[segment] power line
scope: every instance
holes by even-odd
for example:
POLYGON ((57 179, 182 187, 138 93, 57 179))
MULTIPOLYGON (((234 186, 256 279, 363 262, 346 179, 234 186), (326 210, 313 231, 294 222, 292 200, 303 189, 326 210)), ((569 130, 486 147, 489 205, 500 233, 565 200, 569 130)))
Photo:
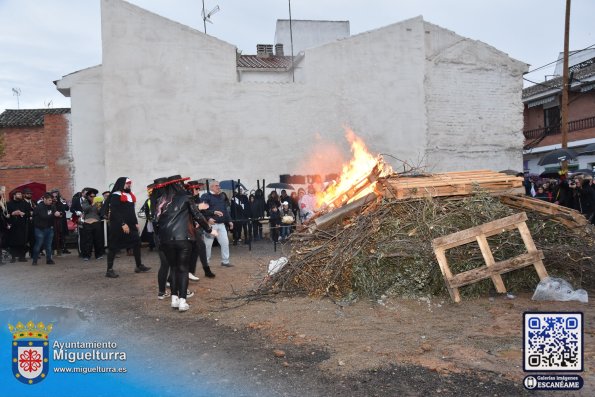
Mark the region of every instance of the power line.
MULTIPOLYGON (((524 74, 529 74, 542 69, 558 62, 559 62, 559 59, 556 59, 556 60, 544 65, 527 72, 524 74)), ((593 44, 589 46, 579 50, 575 51, 572 52, 571 56, 581 52, 585 51, 594 47, 595 47, 595 44, 593 44)))

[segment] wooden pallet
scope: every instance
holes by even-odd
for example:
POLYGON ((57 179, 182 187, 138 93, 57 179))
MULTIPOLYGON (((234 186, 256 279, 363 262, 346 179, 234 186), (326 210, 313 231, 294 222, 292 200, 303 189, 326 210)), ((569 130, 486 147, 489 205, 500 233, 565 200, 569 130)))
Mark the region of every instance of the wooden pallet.
POLYGON ((500 195, 500 201, 504 204, 517 209, 528 210, 551 216, 553 220, 562 224, 570 229, 578 231, 580 230, 589 224, 588 220, 578 211, 549 202, 525 196, 519 196, 508 194, 500 195))
POLYGON ((542 251, 537 250, 529 230, 525 222, 528 218, 524 212, 435 239, 432 243, 433 248, 451 298, 458 304, 461 300, 458 288, 491 277, 498 293, 507 293, 501 274, 532 265, 534 266, 541 280, 548 276, 542 261, 544 257, 542 251), (519 256, 499 262, 495 261, 487 240, 488 237, 513 229, 518 229, 528 252, 519 256), (481 267, 453 275, 450 269, 446 256, 446 250, 459 246, 474 242, 478 243, 486 265, 481 267))
POLYGON ((476 186, 493 194, 518 193, 523 191, 523 178, 509 175, 488 170, 453 172, 415 176, 400 176, 394 175, 390 177, 382 179, 380 182, 384 188, 383 195, 388 198, 404 199, 426 197, 463 196, 472 194, 476 186))

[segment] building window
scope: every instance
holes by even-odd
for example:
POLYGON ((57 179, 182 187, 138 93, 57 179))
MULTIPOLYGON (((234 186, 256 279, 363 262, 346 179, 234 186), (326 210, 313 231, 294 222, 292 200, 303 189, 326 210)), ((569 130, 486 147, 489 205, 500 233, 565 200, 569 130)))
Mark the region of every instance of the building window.
POLYGON ((545 128, 551 131, 559 131, 560 125, 560 108, 557 106, 545 109, 544 110, 544 124, 545 128))

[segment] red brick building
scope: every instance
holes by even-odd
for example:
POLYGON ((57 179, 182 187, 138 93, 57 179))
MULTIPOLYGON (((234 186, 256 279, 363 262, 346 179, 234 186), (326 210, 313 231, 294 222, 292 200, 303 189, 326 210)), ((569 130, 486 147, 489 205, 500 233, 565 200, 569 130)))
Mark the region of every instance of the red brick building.
POLYGON ((37 182, 46 184, 48 190, 58 188, 66 199, 70 199, 73 194, 73 176, 72 156, 70 152, 69 122, 70 108, 41 109, 6 110, 0 116, 0 185, 5 185, 7 192, 20 185, 30 182, 37 182))
MULTIPOLYGON (((559 170, 560 166, 555 164, 544 166, 539 166, 538 161, 544 154, 561 147, 562 140, 560 107, 562 88, 562 76, 534 85, 523 90, 524 116, 524 168, 532 173, 537 174, 559 170)), ((568 148, 575 150, 580 156, 569 163, 569 169, 588 169, 592 170, 595 166, 595 154, 581 152, 586 146, 595 142, 595 50, 584 57, 586 59, 569 67, 571 80, 569 91, 568 120, 568 148)))

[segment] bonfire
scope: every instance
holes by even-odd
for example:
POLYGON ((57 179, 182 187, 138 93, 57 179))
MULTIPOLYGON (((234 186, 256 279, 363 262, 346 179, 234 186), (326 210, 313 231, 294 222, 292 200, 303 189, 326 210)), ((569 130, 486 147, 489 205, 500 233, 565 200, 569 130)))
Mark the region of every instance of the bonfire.
MULTIPOLYGON (((511 215, 518 211, 502 203, 497 196, 501 194, 521 191, 522 178, 486 171, 474 171, 406 177, 407 172, 396 175, 381 156, 372 155, 362 140, 349 130, 347 136, 350 143, 353 157, 343 168, 340 178, 317 195, 320 212, 299 231, 291 235, 287 264, 264 283, 256 293, 263 294, 283 292, 342 298, 359 296, 373 298, 386 294, 405 296, 448 295, 431 243, 433 239, 511 215)), ((528 211, 528 225, 536 245, 545 255, 545 263, 550 275, 564 278, 577 288, 593 289, 595 285, 592 269, 595 247, 592 226, 581 224, 582 234, 562 226, 550 216, 528 211)), ((448 260, 455 273, 483 266, 485 261, 477 244, 468 244, 448 251, 448 260)), ((526 247, 519 235, 511 232, 488 238, 496 261, 520 255, 526 247)), ((520 269, 504 275, 505 284, 512 293, 534 290, 539 280, 533 269, 520 269)), ((463 296, 494 295, 494 287, 489 279, 460 289, 463 296)))

